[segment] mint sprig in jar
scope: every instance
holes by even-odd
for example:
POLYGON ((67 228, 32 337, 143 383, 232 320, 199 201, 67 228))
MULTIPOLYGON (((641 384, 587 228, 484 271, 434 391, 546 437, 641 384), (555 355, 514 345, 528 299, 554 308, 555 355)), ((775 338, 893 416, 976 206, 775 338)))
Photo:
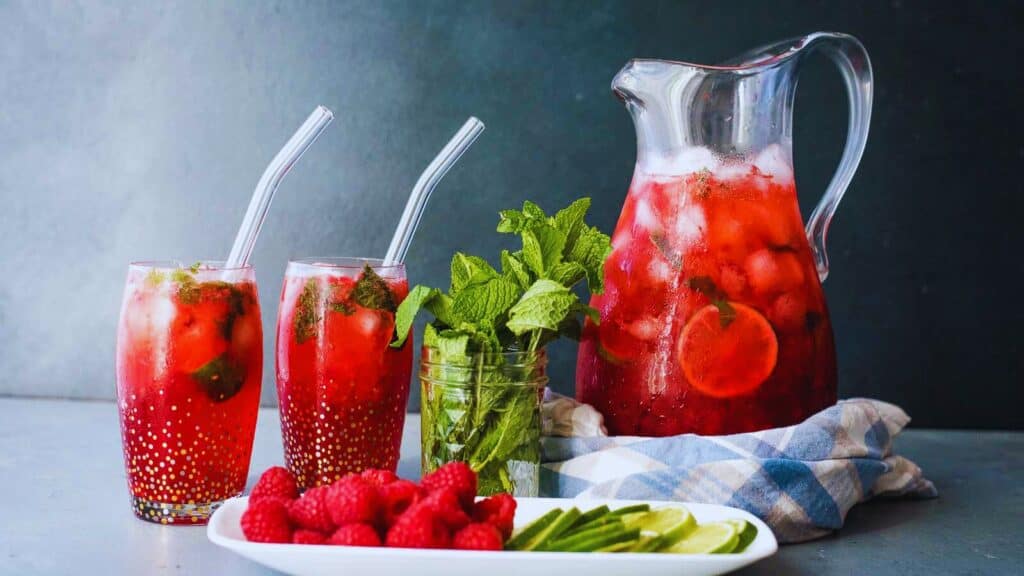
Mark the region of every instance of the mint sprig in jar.
MULTIPOLYGON (((592 293, 601 293, 604 262, 611 250, 609 237, 583 221, 591 201, 583 197, 550 218, 534 203, 525 202, 522 210, 503 210, 497 231, 521 236, 522 250, 500 252, 500 271, 482 258, 457 252, 451 262, 451 284, 448 291, 417 285, 399 307, 396 316, 396 334, 407 334, 419 309, 426 309, 435 319, 425 328, 420 368, 423 472, 428 472, 449 461, 466 461, 478 474, 480 495, 508 492, 518 496, 537 496, 540 459, 540 402, 547 382, 545 345, 562 336, 578 340, 584 317, 597 324, 597 312, 583 303, 573 289, 584 282, 592 293)), ((396 339, 392 346, 402 346, 405 337, 396 339)))

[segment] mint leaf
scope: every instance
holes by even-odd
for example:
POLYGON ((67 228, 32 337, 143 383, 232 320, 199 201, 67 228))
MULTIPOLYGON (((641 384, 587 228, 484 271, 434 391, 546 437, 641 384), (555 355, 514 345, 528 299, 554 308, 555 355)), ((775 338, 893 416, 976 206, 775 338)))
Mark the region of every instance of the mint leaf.
POLYGON ((572 246, 567 260, 581 264, 586 271, 588 286, 591 292, 600 295, 603 291, 604 264, 611 251, 611 245, 610 238, 595 227, 582 227, 576 241, 572 246))
POLYGON ((240 389, 244 383, 244 373, 229 362, 224 353, 204 365, 192 373, 192 377, 197 381, 209 398, 216 402, 222 402, 234 396, 240 389))
POLYGON ((425 303, 424 307, 441 322, 448 326, 457 326, 461 321, 453 311, 453 299, 448 295, 439 292, 437 296, 431 299, 425 303))
POLYGON ((177 289, 177 293, 180 303, 187 305, 192 305, 198 303, 200 296, 200 290, 198 284, 189 269, 179 269, 172 270, 170 276, 172 281, 178 284, 177 289))
POLYGON ((668 262, 674 270, 679 271, 682 266, 682 261, 681 254, 671 247, 667 239, 663 233, 651 233, 650 237, 652 242, 661 254, 668 262))
POLYGON ((566 238, 566 248, 570 248, 575 245, 581 230, 585 227, 584 218, 590 207, 592 201, 588 196, 575 201, 567 207, 559 211, 554 217, 555 226, 565 234, 566 238))
POLYGON ((686 286, 702 294, 710 300, 713 305, 717 307, 719 311, 720 323, 722 328, 728 327, 736 317, 735 309, 731 306, 727 299, 727 295, 719 289, 710 277, 706 276, 695 276, 686 280, 686 286))
POLYGON ((709 276, 694 276, 685 281, 686 286, 702 294, 711 300, 720 299, 725 298, 725 294, 719 290, 717 286, 709 276))
MULTIPOLYGON (((490 417, 490 421, 487 431, 468 458, 474 471, 480 471, 493 461, 506 461, 510 455, 524 440, 527 435, 534 434, 531 430, 535 412, 539 413, 536 391, 529 387, 498 387, 484 392, 478 402, 479 406, 477 411, 490 417)), ((477 426, 484 425, 483 419, 477 419, 477 426)))
POLYGON ((166 274, 155 268, 149 270, 145 277, 145 282, 147 286, 151 287, 155 287, 160 285, 166 278, 166 274))
POLYGON ((343 315, 350 316, 355 313, 356 309, 350 302, 346 300, 331 302, 329 307, 332 311, 343 314, 343 315))
POLYGON ((521 233, 523 244, 523 257, 526 264, 539 276, 544 276, 546 271, 562 261, 562 252, 566 242, 565 234, 556 228, 545 222, 537 225, 521 233))
POLYGON ((482 283, 499 275, 487 261, 479 257, 457 252, 453 257, 451 263, 451 285, 449 291, 450 295, 454 297, 458 292, 468 285, 475 283, 482 283))
POLYGON ((600 312, 596 309, 588 305, 578 301, 577 304, 573 306, 573 313, 581 313, 588 317, 594 324, 600 324, 600 312))
POLYGON ((425 324, 423 340, 423 346, 437 348, 438 332, 432 323, 425 324))
POLYGON ((500 218, 497 231, 503 233, 513 233, 518 234, 548 220, 547 216, 541 208, 536 204, 525 200, 522 211, 512 210, 503 210, 499 212, 500 218))
POLYGON ((546 213, 534 202, 526 200, 523 205, 523 214, 530 220, 545 220, 547 217, 546 213))
POLYGON ((520 288, 525 291, 531 283, 531 278, 526 266, 520 258, 521 253, 512 254, 506 250, 502 250, 501 255, 501 263, 503 276, 516 282, 520 288))
POLYGON ((507 327, 513 334, 520 335, 533 330, 546 330, 557 331, 560 323, 570 312, 574 304, 578 302, 577 296, 566 287, 552 280, 546 279, 540 279, 530 288, 510 310, 507 327))
POLYGON ((586 277, 586 269, 580 264, 576 262, 563 262, 554 266, 547 272, 546 277, 562 284, 567 287, 571 287, 586 277))
POLYGON ((528 226, 528 220, 522 212, 515 210, 503 210, 499 212, 500 220, 496 230, 500 233, 511 233, 518 234, 528 226))
POLYGON ((367 264, 364 268, 351 293, 351 299, 357 304, 365 308, 383 310, 394 313, 397 308, 395 298, 386 281, 382 278, 367 264))
POLYGON ((463 332, 448 329, 437 333, 435 344, 440 356, 445 362, 455 364, 464 364, 468 362, 467 350, 469 341, 469 335, 463 332))
POLYGON ((420 285, 416 285, 398 307, 395 316, 395 338, 391 344, 392 348, 401 348, 404 344, 409 335, 411 327, 420 308, 439 294, 439 290, 420 285))
POLYGON ((301 344, 316 334, 317 325, 321 319, 320 310, 320 288, 316 278, 309 278, 306 282, 295 306, 295 311, 293 315, 293 329, 297 343, 301 344))
MULTIPOLYGON (((591 291, 601 290, 604 261, 611 249, 609 238, 583 221, 591 203, 582 198, 549 218, 537 204, 525 201, 521 210, 502 210, 497 231, 519 235, 524 246, 519 252, 501 251, 501 275, 483 259, 459 253, 452 260, 450 290, 427 298, 412 308, 427 308, 437 318, 424 330, 424 345, 433 349, 426 375, 433 385, 423 387, 423 458, 426 471, 452 460, 465 460, 478 472, 480 494, 512 490, 517 467, 523 462, 539 463, 539 412, 535 387, 512 385, 525 382, 534 376, 514 374, 515 367, 506 366, 502 357, 487 354, 512 350, 534 350, 561 336, 579 339, 584 315, 597 322, 598 312, 580 301, 571 288, 586 278, 591 291)), ((409 325, 416 311, 410 309, 402 327, 409 325)))
POLYGON ((518 234, 523 242, 522 250, 512 252, 504 249, 500 254, 501 274, 483 258, 459 252, 451 260, 451 282, 447 293, 424 288, 411 295, 406 306, 402 306, 393 346, 401 346, 408 336, 407 331, 419 309, 427 309, 435 318, 424 340, 439 343, 449 337, 459 337, 460 346, 471 352, 535 349, 562 334, 571 337, 579 332, 579 315, 586 314, 597 322, 597 312, 582 304, 571 289, 586 278, 591 292, 601 292, 604 261, 611 250, 609 237, 584 222, 591 200, 584 198, 574 202, 549 218, 536 203, 525 201, 521 210, 501 210, 498 232, 518 234))
POLYGON ((504 374, 484 372, 485 379, 488 375, 493 377, 478 387, 477 401, 474 411, 473 426, 465 436, 466 440, 462 452, 468 454, 467 460, 478 475, 478 492, 482 495, 513 491, 515 487, 510 468, 515 462, 540 463, 540 412, 536 389, 530 386, 502 385, 502 380, 508 381, 504 374))
POLYGON ((452 311, 464 322, 468 323, 491 322, 508 311, 511 306, 516 302, 521 292, 517 284, 503 277, 499 276, 491 279, 485 283, 470 285, 459 292, 453 299, 452 311))

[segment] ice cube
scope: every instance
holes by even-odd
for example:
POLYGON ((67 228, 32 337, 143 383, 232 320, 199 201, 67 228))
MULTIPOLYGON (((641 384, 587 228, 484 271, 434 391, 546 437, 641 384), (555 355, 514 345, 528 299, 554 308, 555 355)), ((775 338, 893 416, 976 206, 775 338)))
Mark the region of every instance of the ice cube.
POLYGON ((675 225, 675 241, 679 243, 683 246, 689 245, 699 240, 705 235, 706 225, 705 215, 702 208, 699 205, 693 204, 684 206, 678 213, 675 225))
POLYGON ((154 335, 162 334, 169 334, 172 323, 176 314, 176 308, 168 293, 161 293, 152 298, 149 315, 150 317, 150 329, 154 335))
POLYGON ((739 162, 733 161, 724 163, 714 172, 714 176, 718 179, 723 181, 741 178, 747 176, 751 171, 751 165, 744 162, 739 162))
POLYGON ((358 314, 356 318, 359 331, 365 336, 369 336, 376 333, 381 323, 381 320, 379 315, 371 311, 365 311, 367 312, 358 314))
POLYGON ((659 232, 661 229, 659 219, 650 203, 645 198, 637 201, 634 219, 634 226, 637 226, 648 232, 659 232))
POLYGON ((652 258, 648 266, 648 273, 652 282, 656 284, 662 284, 666 283, 672 278, 673 270, 669 263, 667 262, 660 255, 652 258))
POLYGON ((704 169, 715 171, 719 163, 712 151, 704 147, 689 147, 667 154, 659 154, 653 153, 645 155, 637 164, 637 169, 650 175, 679 176, 697 172, 704 169))
POLYGON ((645 316, 630 323, 625 326, 626 330, 630 335, 639 340, 646 341, 654 340, 658 336, 660 329, 660 324, 656 318, 652 316, 645 316))
POLYGON ((754 161, 754 165, 764 174, 773 177, 774 181, 784 185, 789 184, 793 182, 793 171, 789 151, 778 144, 772 144, 760 152, 754 161))

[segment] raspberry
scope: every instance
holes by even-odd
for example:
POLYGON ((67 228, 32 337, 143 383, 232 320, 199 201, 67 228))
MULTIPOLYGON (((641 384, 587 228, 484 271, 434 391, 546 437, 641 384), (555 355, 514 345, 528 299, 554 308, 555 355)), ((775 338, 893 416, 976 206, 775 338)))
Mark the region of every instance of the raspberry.
POLYGON ((314 545, 326 543, 327 537, 320 532, 314 530, 302 529, 297 529, 292 536, 292 543, 297 544, 312 544, 314 545))
POLYGON ((490 524, 499 530, 506 541, 512 535, 515 512, 517 507, 517 501, 510 495, 506 493, 501 493, 475 503, 472 516, 474 521, 490 524))
POLYGON ((380 516, 379 496, 377 488, 358 476, 347 476, 333 483, 326 492, 326 503, 331 519, 337 527, 355 523, 375 524, 380 516))
POLYGON ((449 487, 455 491, 462 506, 467 510, 471 510, 477 491, 477 475, 465 462, 450 462, 443 465, 436 470, 426 475, 421 482, 421 486, 429 492, 449 487))
POLYGON ((456 533, 453 542, 453 547, 457 549, 466 550, 503 550, 503 544, 502 536, 498 529, 490 524, 482 523, 474 523, 467 526, 456 533))
POLYGON ((369 483, 378 487, 382 487, 400 479, 395 473, 388 470, 380 469, 367 469, 359 476, 369 483))
POLYGON ((422 498, 422 489, 412 482, 400 479, 380 488, 381 518, 385 526, 391 526, 399 516, 411 506, 422 498))
POLYGON ((287 543, 291 541, 292 532, 285 501, 275 498, 251 501, 242 516, 240 522, 243 533, 249 541, 269 543, 287 543))
POLYGON ((455 531, 459 530, 470 523, 470 518, 462 508, 455 491, 450 488, 445 488, 433 492, 421 501, 425 504, 431 507, 441 520, 450 530, 455 531))
POLYGON ((381 539, 375 529, 371 525, 360 523, 348 524, 337 529, 327 542, 334 545, 378 547, 382 545, 381 539))
POLYGON ((325 533, 333 532, 335 525, 331 519, 326 500, 328 487, 315 487, 308 490, 299 498, 288 504, 288 516, 296 526, 325 533))
POLYGON ((276 466, 267 469, 260 477, 250 494, 249 499, 251 503, 266 498, 279 498, 290 501, 298 497, 298 490, 293 476, 286 468, 276 466))
POLYGON ((432 507, 421 502, 413 505, 397 519, 387 532, 386 541, 387 546, 394 547, 417 548, 449 548, 451 541, 451 534, 432 507))

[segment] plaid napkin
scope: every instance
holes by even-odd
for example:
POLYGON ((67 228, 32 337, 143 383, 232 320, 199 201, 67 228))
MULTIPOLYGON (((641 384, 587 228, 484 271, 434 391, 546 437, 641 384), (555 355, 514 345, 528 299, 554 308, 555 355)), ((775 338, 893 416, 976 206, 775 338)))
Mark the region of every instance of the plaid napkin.
POLYGON ((599 414, 591 407, 549 392, 542 407, 544 434, 542 442, 541 496, 668 500, 722 504, 745 509, 767 522, 781 542, 798 542, 813 539, 840 528, 850 507, 876 496, 937 497, 937 491, 912 461, 892 453, 892 439, 910 422, 906 412, 894 405, 871 399, 846 399, 796 425, 750 433, 721 436, 683 435, 661 438, 607 436, 599 414))

